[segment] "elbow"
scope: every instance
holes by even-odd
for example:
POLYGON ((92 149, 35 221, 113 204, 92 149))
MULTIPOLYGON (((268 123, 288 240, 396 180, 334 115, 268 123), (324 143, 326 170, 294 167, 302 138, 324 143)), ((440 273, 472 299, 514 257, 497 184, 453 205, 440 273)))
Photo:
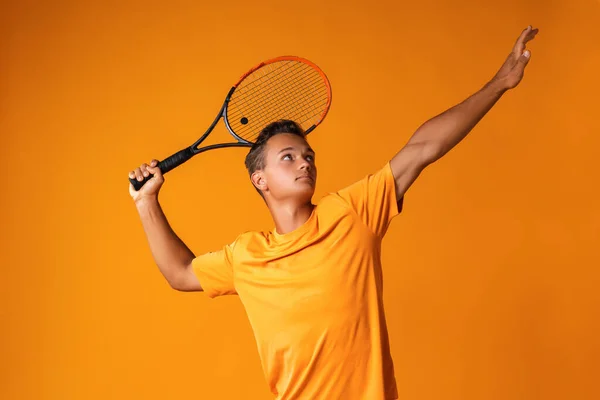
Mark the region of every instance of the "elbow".
POLYGON ((184 291, 184 283, 179 275, 181 275, 173 272, 175 271, 170 271, 168 272, 172 272, 168 274, 164 273, 162 274, 169 285, 171 289, 178 291, 184 291))
POLYGON ((168 282, 169 284, 172 289, 181 292, 186 292, 199 290, 191 286, 190 284, 185 278, 182 273, 181 277, 180 275, 175 278, 169 279, 168 282))
POLYGON ((177 283, 177 282, 172 280, 168 280, 169 285, 171 288, 171 289, 182 292, 185 291, 182 286, 177 283))
POLYGON ((200 283, 194 273, 190 263, 188 266, 184 266, 178 269, 178 271, 169 277, 167 281, 172 289, 181 292, 188 292, 203 291, 200 283))
POLYGON ((423 147, 421 153, 421 162, 424 167, 431 164, 441 158, 445 153, 443 145, 439 143, 435 142, 427 142, 423 147))

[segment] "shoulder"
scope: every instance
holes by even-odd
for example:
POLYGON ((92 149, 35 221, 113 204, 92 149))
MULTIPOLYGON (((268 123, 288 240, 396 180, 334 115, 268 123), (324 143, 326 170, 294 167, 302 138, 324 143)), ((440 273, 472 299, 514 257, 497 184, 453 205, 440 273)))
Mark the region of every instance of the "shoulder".
POLYGON ((332 216, 339 216, 347 214, 354 214, 352 205, 348 198, 344 195, 342 191, 327 192, 316 204, 316 211, 318 220, 322 221, 323 217, 332 216))
POLYGON ((232 252, 234 253, 245 252, 259 249, 268 246, 269 240, 271 233, 264 231, 249 230, 241 233, 238 235, 232 244, 232 252))
POLYGON ((335 192, 338 195, 342 197, 346 197, 357 192, 366 192, 378 189, 381 185, 386 185, 395 184, 395 180, 390 162, 389 161, 375 169, 365 173, 363 173, 352 180, 346 183, 335 192))
POLYGON ((329 207, 334 206, 347 206, 348 203, 342 194, 342 189, 337 191, 331 192, 326 193, 317 203, 317 209, 321 212, 326 211, 329 207))

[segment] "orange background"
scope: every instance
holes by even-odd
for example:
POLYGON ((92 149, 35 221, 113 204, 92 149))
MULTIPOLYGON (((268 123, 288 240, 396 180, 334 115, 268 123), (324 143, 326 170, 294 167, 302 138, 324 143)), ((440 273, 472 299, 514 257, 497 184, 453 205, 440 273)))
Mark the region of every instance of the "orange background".
MULTIPOLYGON (((61 1, 10 1, 0 5, 0 158, 3 162, 1 204, 1 310, 0 399, 269 399, 251 329, 237 296, 211 300, 199 293, 181 293, 171 290, 153 263, 138 217, 127 191, 127 171, 152 157, 163 158, 191 143, 213 119, 232 82, 258 61, 282 54, 300 55, 314 61, 329 75, 334 95, 332 108, 324 124, 308 137, 318 154, 319 180, 315 200, 364 176, 392 157, 421 123, 477 91, 496 71, 522 29, 530 22, 541 31, 530 47, 533 56, 521 86, 506 95, 464 142, 425 172, 408 192, 404 213, 394 221, 384 242, 385 304, 401 399, 598 399, 600 370, 599 265, 600 206, 598 201, 600 130, 598 121, 600 1, 557 1, 343 1, 255 2, 61 1)), ((219 248, 244 230, 272 228, 269 212, 250 184, 243 165, 244 149, 228 149, 206 153, 167 175, 160 199, 173 228, 197 254, 219 248)), ((213 141, 229 139, 222 124, 213 134, 213 141)))

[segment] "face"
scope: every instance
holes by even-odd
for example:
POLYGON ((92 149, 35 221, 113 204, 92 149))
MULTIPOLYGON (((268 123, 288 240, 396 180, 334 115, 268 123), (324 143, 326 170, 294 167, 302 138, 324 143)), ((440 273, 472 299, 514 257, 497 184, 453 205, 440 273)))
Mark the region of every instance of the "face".
POLYGON ((277 134, 268 140, 264 151, 265 161, 265 166, 263 170, 257 171, 253 175, 253 180, 266 197, 276 200, 296 199, 303 203, 311 200, 316 185, 317 171, 315 163, 315 154, 303 137, 291 134, 277 134))

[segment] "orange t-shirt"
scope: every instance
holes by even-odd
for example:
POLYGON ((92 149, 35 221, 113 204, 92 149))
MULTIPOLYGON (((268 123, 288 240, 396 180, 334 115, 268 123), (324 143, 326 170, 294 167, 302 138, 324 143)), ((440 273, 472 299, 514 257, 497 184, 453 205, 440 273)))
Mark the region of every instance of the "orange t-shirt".
POLYGON ((197 257, 193 262, 194 271, 206 294, 211 297, 237 293, 245 308, 257 343, 263 370, 270 389, 278 399, 356 399, 381 400, 397 399, 397 390, 384 313, 381 259, 381 242, 392 218, 400 212, 401 206, 396 200, 395 183, 389 162, 380 170, 337 192, 327 194, 317 204, 308 220, 294 231, 279 235, 275 229, 271 232, 246 232, 221 250, 197 257))

